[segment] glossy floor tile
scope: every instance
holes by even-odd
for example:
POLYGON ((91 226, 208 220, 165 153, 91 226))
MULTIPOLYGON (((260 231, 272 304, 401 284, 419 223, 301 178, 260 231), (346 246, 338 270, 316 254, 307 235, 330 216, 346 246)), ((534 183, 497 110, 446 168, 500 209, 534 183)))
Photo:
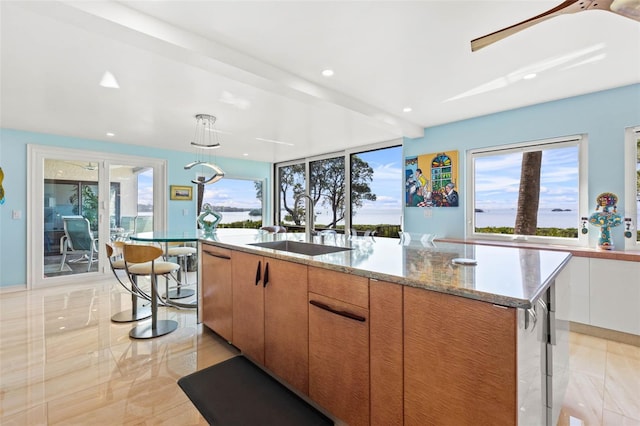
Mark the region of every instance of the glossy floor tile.
POLYGON ((596 425, 619 426, 640 426, 640 347, 628 345, 572 332, 570 344, 571 375, 558 426, 581 426, 596 425))
MULTIPOLYGON (((130 307, 130 296, 119 289, 112 276, 92 284, 56 286, 46 289, 0 294, 0 424, 5 425, 206 425, 205 421, 178 386, 176 381, 182 376, 223 361, 237 354, 237 350, 197 322, 196 311, 187 309, 160 308, 160 318, 176 320, 180 324, 176 331, 154 339, 136 340, 128 338, 132 323, 113 323, 110 319, 113 314, 130 307)), ((559 422, 561 426, 595 425, 640 426, 640 348, 576 333, 571 333, 571 376, 559 422)))
POLYGON ((160 318, 175 320, 180 325, 176 331, 154 339, 138 340, 128 338, 132 323, 112 323, 111 315, 130 306, 130 296, 118 290, 112 278, 89 285, 71 285, 0 295, 0 425, 59 425, 114 424, 135 425, 158 424, 207 424, 176 383, 180 377, 227 359, 237 354, 237 350, 197 322, 195 310, 160 308, 160 318))

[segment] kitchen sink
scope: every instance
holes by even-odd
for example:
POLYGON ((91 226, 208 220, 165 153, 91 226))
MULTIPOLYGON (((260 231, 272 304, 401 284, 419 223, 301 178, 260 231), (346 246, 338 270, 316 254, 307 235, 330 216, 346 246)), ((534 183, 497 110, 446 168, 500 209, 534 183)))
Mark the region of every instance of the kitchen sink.
POLYGON ((351 250, 351 248, 331 246, 295 241, 283 240, 285 241, 278 241, 258 243, 251 243, 250 245, 282 251, 312 256, 351 250))

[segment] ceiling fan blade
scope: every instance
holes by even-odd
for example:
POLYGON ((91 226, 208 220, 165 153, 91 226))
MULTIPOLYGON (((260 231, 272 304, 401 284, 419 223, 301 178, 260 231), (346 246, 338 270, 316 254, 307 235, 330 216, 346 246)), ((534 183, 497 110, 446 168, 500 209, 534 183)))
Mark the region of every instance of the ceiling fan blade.
POLYGON ((538 15, 516 24, 475 39, 471 41, 471 50, 476 51, 480 49, 534 25, 560 15, 575 13, 593 8, 608 10, 612 0, 593 1, 585 0, 564 0, 561 4, 538 15))
POLYGON ((612 12, 640 22, 640 0, 613 0, 610 6, 610 11, 612 12))

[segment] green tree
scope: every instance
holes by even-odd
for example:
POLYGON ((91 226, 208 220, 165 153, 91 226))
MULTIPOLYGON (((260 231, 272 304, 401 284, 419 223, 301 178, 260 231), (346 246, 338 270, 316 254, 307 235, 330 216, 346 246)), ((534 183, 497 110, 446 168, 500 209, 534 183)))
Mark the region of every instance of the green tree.
POLYGON ((90 226, 93 231, 98 228, 98 195, 90 185, 82 184, 81 189, 81 198, 78 193, 78 186, 75 186, 69 198, 70 202, 73 206, 72 212, 77 215, 81 215, 89 220, 90 226))
POLYGON ((288 214, 286 219, 293 221, 297 226, 301 225, 301 221, 304 216, 304 210, 295 205, 289 205, 290 200, 295 200, 299 195, 304 193, 305 189, 305 168, 304 164, 296 164, 282 167, 279 170, 280 199, 282 207, 288 214))
POLYGON ((335 228, 338 222, 344 218, 345 176, 344 157, 336 157, 334 158, 326 159, 313 162, 310 167, 310 184, 311 182, 310 194, 314 201, 314 207, 320 202, 322 206, 327 207, 331 212, 333 220, 326 226, 330 228, 335 228))
MULTIPOLYGON (((331 213, 331 220, 327 227, 336 229, 337 223, 345 218, 345 196, 346 186, 344 157, 336 157, 327 159, 315 161, 310 165, 310 195, 313 200, 314 207, 319 204, 329 209, 331 213)), ((305 192, 305 179, 304 164, 297 164, 280 168, 280 195, 283 209, 288 213, 287 219, 292 221, 297 225, 301 225, 305 213, 304 204, 301 200, 297 205, 289 205, 289 202, 305 192)), ((351 201, 354 210, 362 206, 364 200, 376 201, 376 195, 371 192, 370 184, 373 178, 374 171, 368 163, 354 154, 351 161, 351 201)))
POLYGON ((353 155, 351 161, 351 194, 352 214, 356 214, 356 209, 363 207, 363 200, 376 201, 377 196, 371 192, 370 184, 373 179, 374 172, 372 168, 369 164, 356 155, 353 155))

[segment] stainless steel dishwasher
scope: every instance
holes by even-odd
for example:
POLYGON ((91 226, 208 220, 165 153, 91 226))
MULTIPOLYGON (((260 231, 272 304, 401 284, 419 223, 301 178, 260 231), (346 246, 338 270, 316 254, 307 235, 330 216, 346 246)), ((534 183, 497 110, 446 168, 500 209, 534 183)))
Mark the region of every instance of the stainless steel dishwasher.
POLYGON ((518 426, 555 426, 558 420, 569 378, 569 288, 557 289, 553 283, 534 304, 532 308, 518 310, 518 418, 518 426))

